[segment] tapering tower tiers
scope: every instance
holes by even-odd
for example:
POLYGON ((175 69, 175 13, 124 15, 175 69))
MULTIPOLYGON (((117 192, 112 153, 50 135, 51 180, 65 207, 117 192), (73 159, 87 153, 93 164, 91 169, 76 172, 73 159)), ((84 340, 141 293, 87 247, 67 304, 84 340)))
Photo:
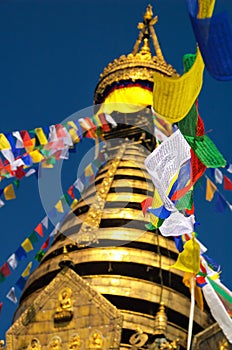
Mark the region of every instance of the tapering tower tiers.
MULTIPOLYGON (((169 268, 177 260, 177 252, 173 240, 162 237, 157 230, 151 231, 146 229, 147 220, 141 211, 141 202, 154 193, 154 187, 144 165, 145 159, 156 143, 153 133, 153 120, 149 102, 133 110, 126 106, 126 112, 113 107, 112 114, 118 126, 104 134, 106 161, 99 170, 93 182, 85 189, 79 202, 64 222, 52 245, 41 261, 40 265, 29 277, 14 318, 14 324, 8 332, 9 350, 24 349, 36 338, 38 348, 45 349, 51 341, 62 342, 62 349, 100 349, 104 350, 149 349, 186 349, 190 303, 190 292, 182 283, 183 275, 181 271, 169 268), (22 337, 22 332, 27 328, 27 336, 22 337)), ((157 17, 153 18, 152 9, 149 5, 142 21, 139 25, 140 33, 133 50, 129 55, 120 57, 104 69, 95 91, 95 103, 104 105, 109 97, 117 90, 136 86, 152 93, 154 70, 169 76, 177 74, 174 68, 164 60, 153 26, 157 21, 157 17), (152 56, 150 44, 152 40, 156 54, 152 56)), ((213 322, 209 312, 200 310, 196 305, 193 327, 193 335, 201 332, 213 322)))

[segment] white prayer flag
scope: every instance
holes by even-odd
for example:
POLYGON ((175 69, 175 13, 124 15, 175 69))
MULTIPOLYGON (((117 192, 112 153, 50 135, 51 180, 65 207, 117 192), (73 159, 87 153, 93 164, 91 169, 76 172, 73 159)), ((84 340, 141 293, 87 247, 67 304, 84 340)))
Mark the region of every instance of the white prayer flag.
POLYGON ((48 216, 45 216, 41 222, 43 226, 47 229, 48 229, 48 216))
POLYGON ((178 211, 175 211, 166 219, 165 220, 159 229, 162 235, 167 237, 170 236, 179 236, 183 234, 191 234, 194 230, 194 226, 195 220, 194 215, 187 217, 178 211))
POLYGON ((74 187, 80 192, 82 192, 84 189, 84 185, 80 179, 78 178, 74 183, 74 187))
POLYGON ((181 167, 186 161, 190 159, 191 155, 190 150, 191 149, 189 145, 179 130, 174 133, 166 140, 153 151, 145 160, 145 165, 147 170, 151 176, 153 182, 161 198, 164 205, 168 210, 172 211, 176 210, 174 205, 171 200, 167 197, 169 188, 171 183, 173 179, 178 173, 181 167))
POLYGON ((107 114, 105 114, 105 118, 108 123, 110 123, 113 127, 117 127, 117 123, 115 121, 112 117, 111 115, 107 114))
POLYGON ((217 168, 215 168, 214 173, 214 175, 216 183, 222 184, 223 182, 223 175, 221 171, 217 168))
POLYGON ((13 253, 8 259, 7 261, 10 266, 12 269, 16 269, 18 265, 18 264, 15 253, 13 253))
POLYGON ((206 277, 207 284, 203 286, 202 290, 207 303, 213 316, 222 330, 226 337, 229 342, 232 343, 232 320, 227 312, 220 299, 211 285, 207 278, 206 277))
POLYGON ((17 299, 16 292, 15 294, 15 289, 13 286, 7 294, 6 297, 11 301, 16 304, 18 300, 17 299))

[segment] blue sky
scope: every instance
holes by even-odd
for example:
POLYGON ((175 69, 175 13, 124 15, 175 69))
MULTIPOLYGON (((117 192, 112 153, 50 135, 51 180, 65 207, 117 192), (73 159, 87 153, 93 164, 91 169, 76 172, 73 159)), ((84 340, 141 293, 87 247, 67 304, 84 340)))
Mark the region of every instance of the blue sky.
MULTIPOLYGON (((100 73, 109 62, 123 54, 131 52, 138 34, 137 23, 141 20, 148 2, 140 0, 1 0, 0 5, 0 120, 1 132, 8 132, 39 127, 61 122, 77 111, 92 105, 94 90, 100 73)), ((17 199, 8 202, 0 211, 1 229, 0 244, 0 267, 30 233, 46 214, 41 201, 36 178, 33 176, 21 181, 20 187, 16 193, 17 199)), ((183 73, 182 57, 186 53, 195 53, 196 45, 186 7, 185 0, 157 0, 152 2, 154 12, 159 18, 156 30, 166 61, 174 66, 179 73, 183 73)), ((215 259, 222 267, 221 280, 232 290, 231 265, 231 213, 228 209, 225 214, 216 213, 214 200, 210 203, 205 201, 205 182, 203 182, 195 192, 196 219, 201 223, 198 229, 199 238, 208 248, 208 255, 215 259)), ((231 148, 231 138, 232 82, 221 82, 214 80, 205 70, 203 87, 199 99, 199 108, 207 133, 215 143, 228 161, 232 163, 231 148)), ((6 299, 5 295, 14 284, 26 266, 26 261, 0 285, 0 301, 4 302, 0 319, 0 338, 2 338, 11 321, 16 306, 6 299)), ((88 147, 84 143, 77 153, 71 154, 69 161, 64 161, 62 168, 62 180, 64 193, 75 179, 79 162, 88 147)), ((232 23, 232 2, 228 0, 218 0, 215 12, 227 10, 232 23)), ((220 185, 218 187, 222 194, 232 203, 232 195, 220 185)), ((232 179, 231 174, 224 173, 232 179)), ((56 198, 50 192, 51 198, 56 198)), ((20 293, 16 288, 18 298, 20 293)), ((36 247, 40 246, 41 240, 36 247)))

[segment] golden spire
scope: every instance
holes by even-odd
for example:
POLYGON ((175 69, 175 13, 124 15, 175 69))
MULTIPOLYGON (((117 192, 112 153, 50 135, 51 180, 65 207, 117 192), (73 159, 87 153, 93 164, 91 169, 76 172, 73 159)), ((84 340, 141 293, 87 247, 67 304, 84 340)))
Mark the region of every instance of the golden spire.
POLYGON ((140 45, 143 40, 143 45, 140 51, 141 54, 151 53, 149 42, 149 40, 151 37, 157 58, 161 61, 164 61, 164 59, 155 31, 153 26, 157 23, 158 19, 158 16, 153 17, 152 5, 148 5, 148 6, 145 13, 143 17, 143 22, 138 23, 138 29, 140 29, 140 32, 137 40, 135 44, 133 49, 132 54, 135 55, 138 53, 140 45))

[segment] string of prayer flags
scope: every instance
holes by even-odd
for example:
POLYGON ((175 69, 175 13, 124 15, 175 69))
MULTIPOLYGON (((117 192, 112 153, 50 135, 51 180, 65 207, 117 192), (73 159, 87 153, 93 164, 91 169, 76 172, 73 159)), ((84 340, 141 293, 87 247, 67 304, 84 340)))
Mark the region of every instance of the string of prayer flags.
POLYGON ((31 269, 32 265, 32 261, 30 262, 29 262, 27 266, 21 275, 23 278, 24 276, 24 278, 29 276, 31 269))
POLYGON ((212 77, 218 80, 232 80, 232 30, 229 17, 226 12, 221 13, 212 16, 213 3, 210 1, 206 1, 204 5, 205 9, 198 14, 197 13, 198 4, 203 4, 204 0, 186 0, 194 34, 203 58, 206 68, 212 77))
POLYGON ((157 72, 154 73, 153 107, 156 113, 162 118, 166 119, 168 122, 173 123, 177 122, 184 118, 188 113, 192 107, 198 96, 202 87, 203 79, 204 64, 199 49, 197 48, 196 58, 192 66, 188 72, 184 73, 181 77, 177 76, 168 77, 164 76, 157 72))

